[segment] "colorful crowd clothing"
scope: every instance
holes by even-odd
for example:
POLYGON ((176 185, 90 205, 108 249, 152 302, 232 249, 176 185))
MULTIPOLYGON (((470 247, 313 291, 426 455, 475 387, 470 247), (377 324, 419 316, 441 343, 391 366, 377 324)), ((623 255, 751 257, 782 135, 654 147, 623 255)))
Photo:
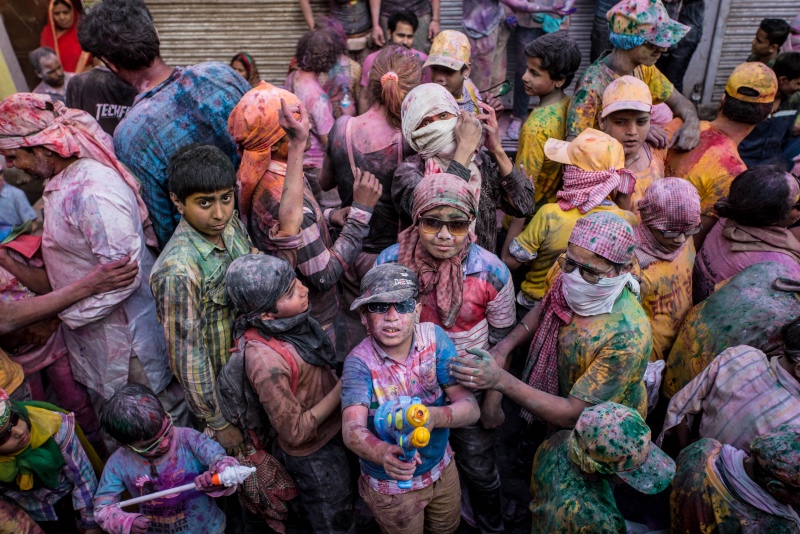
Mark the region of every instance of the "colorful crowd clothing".
POLYGON ((0 533, 5 534, 43 534, 44 532, 34 520, 29 517, 21 507, 13 503, 0 499, 0 533))
POLYGON ((283 451, 292 456, 304 457, 315 453, 341 431, 341 416, 337 411, 318 426, 310 409, 323 399, 336 385, 337 378, 332 368, 313 365, 304 360, 292 344, 281 341, 275 341, 282 348, 282 353, 256 339, 245 344, 245 363, 247 376, 269 418, 270 424, 277 434, 278 444, 283 451), (293 367, 286 361, 287 356, 294 361, 293 367))
POLYGON ((32 94, 39 94, 49 96, 53 102, 58 101, 64 103, 66 98, 66 93, 69 83, 74 76, 72 73, 65 73, 65 76, 63 85, 59 87, 55 87, 43 80, 32 90, 32 94))
MULTIPOLYGON (((380 348, 371 336, 367 337, 350 353, 345 361, 342 379, 342 410, 352 406, 363 406, 369 409, 368 430, 375 434, 374 415, 379 406, 402 395, 419 397, 425 406, 445 406, 445 389, 458 384, 449 371, 450 361, 457 355, 456 348, 444 330, 431 323, 419 323, 415 327, 411 349, 404 363, 396 361, 380 348)), ((449 428, 437 428, 432 431, 429 445, 419 451, 423 463, 415 469, 411 490, 402 490, 380 465, 361 459, 360 464, 365 483, 372 489, 384 495, 395 495, 428 487, 438 479, 453 457, 448 442, 449 428)))
POLYGON ((635 409, 645 418, 647 414, 647 397, 644 381, 644 374, 652 349, 652 333, 648 318, 634 294, 625 288, 610 313, 587 317, 574 314, 571 322, 561 327, 558 334, 558 373, 560 394, 564 397, 571 396, 591 404, 600 404, 609 400, 635 409))
POLYGON ((770 262, 750 266, 728 281, 712 295, 690 311, 682 324, 667 360, 661 394, 670 399, 706 368, 712 360, 729 347, 745 345, 758 349, 770 356, 778 353, 782 346, 780 327, 800 316, 800 302, 791 271, 783 265, 770 262))
MULTIPOLYGON (((469 348, 487 349, 500 341, 516 321, 513 282, 508 269, 495 255, 474 243, 463 263, 463 298, 461 308, 454 325, 445 330, 462 357, 469 348)), ((422 298, 423 306, 419 321, 433 323, 445 329, 440 318, 436 298, 422 298)), ((400 245, 394 245, 380 254, 376 261, 376 265, 398 262, 400 245)))
POLYGON ((137 91, 130 85, 120 79, 105 66, 97 66, 86 72, 77 75, 72 78, 67 86, 66 95, 66 102, 67 107, 80 109, 93 116, 107 134, 112 136, 117 126, 122 120, 136 99, 137 91))
POLYGON ((638 221, 632 213, 621 209, 609 200, 605 200, 596 207, 583 214, 577 207, 565 211, 556 203, 542 205, 531 221, 509 246, 510 253, 519 261, 523 263, 532 262, 531 268, 521 285, 521 292, 527 300, 541 300, 545 293, 545 282, 548 272, 559 256, 566 251, 570 235, 577 221, 591 213, 600 212, 614 213, 624 218, 632 225, 636 225, 638 221))
POLYGON ((180 486, 194 481, 196 477, 207 471, 217 473, 230 466, 239 465, 234 458, 227 456, 220 445, 203 434, 189 428, 174 427, 170 449, 162 456, 148 459, 122 446, 108 459, 94 498, 96 521, 109 534, 127 534, 134 520, 141 515, 150 520, 149 531, 171 534, 185 533, 198 534, 223 534, 226 524, 225 513, 214 503, 214 498, 234 494, 236 485, 216 492, 187 491, 140 503, 139 513, 128 513, 114 505, 120 501, 120 495, 127 490, 131 496, 137 497, 180 486))
POLYGON ((480 114, 481 110, 478 103, 483 101, 480 95, 480 91, 471 79, 468 78, 464 80, 461 97, 456 99, 460 110, 468 112, 472 114, 480 114))
POLYGON ((565 96, 559 102, 546 106, 534 108, 520 130, 519 145, 515 164, 522 164, 526 172, 534 182, 535 196, 535 204, 540 207, 546 203, 553 203, 557 201, 556 193, 562 186, 561 174, 562 170, 562 164, 551 160, 544 155, 544 145, 547 139, 553 138, 563 140, 566 135, 565 119, 571 102, 570 96, 565 96))
POLYGON ((97 524, 93 515, 93 496, 97 488, 97 478, 88 457, 81 444, 75 431, 75 423, 73 414, 56 414, 61 420, 60 428, 51 436, 58 446, 64 461, 58 473, 56 486, 52 489, 36 483, 33 489, 22 491, 14 484, 4 484, 0 489, 0 496, 17 503, 34 520, 38 522, 56 521, 59 519, 54 508, 55 504, 63 498, 71 494, 72 504, 75 511, 79 512, 83 528, 96 528, 97 524))
POLYGON ((706 532, 755 534, 760 533, 796 533, 798 528, 795 522, 763 511, 745 501, 735 492, 729 479, 732 475, 724 465, 723 457, 725 445, 715 440, 706 437, 684 449, 678 457, 670 502, 672 513, 671 532, 706 532))
MULTIPOLYGON (((748 168, 739 156, 736 143, 707 121, 700 121, 700 140, 698 145, 690 151, 669 150, 667 154, 665 175, 686 179, 696 187, 701 199, 701 215, 708 217, 719 218, 714 209, 714 204, 723 197, 727 196, 733 179, 748 168)), ((680 119, 675 119, 665 128, 671 137, 683 123, 680 119)))
POLYGON ((405 11, 413 12, 416 16, 430 15, 432 12, 432 4, 431 0, 408 0, 404 1, 400 0, 381 0, 381 16, 387 18, 394 14, 405 11))
POLYGON ((791 272, 791 278, 800 279, 800 244, 787 229, 775 227, 755 228, 738 225, 731 219, 721 218, 709 233, 695 263, 693 277, 693 292, 695 302, 700 302, 713 293, 717 284, 732 277, 751 265, 766 262, 775 262, 786 266, 791 272), (768 250, 753 250, 751 247, 754 241, 761 241, 758 237, 779 239, 789 245, 782 250, 775 246, 768 250))
POLYGON ((3 183, 0 187, 0 225, 18 226, 37 218, 37 214, 31 206, 25 194, 22 190, 7 183, 3 183))
POLYGON ((311 146, 305 153, 303 159, 304 169, 312 168, 316 169, 322 166, 325 150, 319 137, 329 135, 335 121, 331 101, 326 91, 322 86, 317 74, 298 70, 291 73, 287 78, 284 85, 286 90, 295 94, 306 108, 311 128, 310 132, 311 146))
POLYGON ((695 260, 695 250, 691 241, 681 249, 677 257, 671 261, 656 261, 641 269, 640 295, 642 307, 650 320, 653 337, 653 350, 650 356, 650 361, 665 360, 669 354, 683 320, 692 308, 692 272, 695 260))
MULTIPOLYGON (((480 198, 475 233, 478 237, 477 244, 487 250, 492 251, 496 249, 497 224, 496 213, 498 209, 515 217, 528 217, 534 212, 534 189, 530 180, 516 166, 508 176, 502 177, 497 166, 484 149, 475 156, 474 162, 481 176, 480 187, 480 198)), ((426 174, 426 161, 418 154, 408 158, 398 166, 394 176, 391 192, 394 203, 400 210, 401 223, 405 227, 410 226, 413 206, 413 190, 426 174)), ((444 172, 458 176, 469 182, 473 165, 466 167, 455 161, 451 161, 444 172)))
POLYGON ((362 65, 347 55, 342 54, 330 70, 319 74, 318 82, 329 97, 334 118, 336 119, 345 114, 355 115, 361 87, 360 82, 363 78, 362 65), (349 91, 351 100, 350 107, 340 105, 344 93, 343 88, 346 84, 349 91))
POLYGON ((372 26, 370 14, 370 7, 367 0, 330 0, 330 15, 341 24, 344 30, 346 35, 350 36, 368 31, 372 26))
POLYGON ((463 16, 462 21, 463 31, 469 39, 471 52, 470 59, 471 66, 470 79, 479 89, 488 90, 503 82, 506 76, 507 60, 507 45, 510 35, 510 28, 506 22, 506 15, 504 7, 498 0, 465 0, 463 8, 463 16))
POLYGON ((667 149, 655 149, 645 142, 643 145, 644 150, 650 162, 647 168, 643 172, 635 173, 636 177, 636 183, 635 190, 631 196, 631 206, 633 213, 639 214, 638 206, 638 202, 642 199, 647 188, 653 183, 665 177, 665 161, 667 153, 667 149))
MULTIPOLYGON (((604 54, 587 69, 577 84, 567 116, 566 124, 567 136, 576 136, 588 128, 599 129, 599 120, 602 110, 602 100, 604 91, 609 84, 620 76, 613 71, 607 66, 606 61, 608 54, 604 54)), ((635 68, 632 75, 646 83, 650 89, 654 105, 664 102, 672 95, 673 85, 656 67, 641 65, 635 68)))
POLYGON ((220 413, 216 387, 216 377, 229 356, 229 349, 233 346, 232 331, 234 314, 229 305, 224 283, 226 271, 231 262, 239 256, 250 253, 251 243, 238 217, 235 213, 221 235, 225 248, 212 245, 183 218, 153 267, 150 283, 158 314, 166 340, 170 367, 183 388, 190 411, 203 422, 213 429, 222 429, 228 424, 220 413))
POLYGON ((670 401, 660 441, 668 430, 678 425, 685 417, 690 428, 694 426, 695 417, 700 417, 699 438, 711 438, 749 453, 752 440, 759 435, 765 434, 785 424, 800 424, 800 382, 781 366, 778 357, 769 358, 760 350, 743 345, 727 349, 715 358, 705 369, 674 396, 670 401))
POLYGON ((118 158, 129 167, 142 184, 142 194, 151 217, 160 247, 164 248, 181 219, 169 196, 167 167, 170 159, 177 150, 193 142, 207 143, 218 147, 237 165, 239 160, 234 143, 227 131, 227 121, 233 107, 250 88, 249 83, 228 65, 215 62, 208 62, 186 67, 176 67, 169 78, 154 88, 139 94, 114 132, 114 147, 118 158))
POLYGON ((75 379, 105 398, 109 398, 118 386, 127 383, 130 359, 138 358, 146 373, 150 388, 157 393, 163 391, 172 377, 166 362, 166 348, 155 313, 156 305, 147 285, 154 259, 146 244, 146 238, 135 192, 116 171, 93 159, 81 158, 50 179, 43 193, 45 217, 42 246, 42 253, 49 281, 54 290, 67 286, 85 277, 99 263, 106 263, 128 255, 139 264, 139 272, 130 286, 83 299, 60 313, 59 317, 67 327, 63 332, 75 379))
POLYGON ((530 504, 530 510, 532 514, 532 532, 539 533, 626 533, 625 520, 617 508, 611 487, 604 478, 595 479, 584 476, 580 468, 570 457, 568 442, 571 430, 562 430, 549 438, 540 445, 534 458, 530 488, 533 499, 530 504))

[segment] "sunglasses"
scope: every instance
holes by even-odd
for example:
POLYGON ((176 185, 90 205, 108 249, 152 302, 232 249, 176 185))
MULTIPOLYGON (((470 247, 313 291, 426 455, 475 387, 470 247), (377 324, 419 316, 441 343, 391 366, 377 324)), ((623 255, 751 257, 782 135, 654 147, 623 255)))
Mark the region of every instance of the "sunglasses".
POLYGON ((171 431, 173 427, 173 423, 171 415, 167 412, 167 416, 169 420, 167 426, 160 436, 153 443, 147 447, 143 449, 138 449, 130 445, 127 446, 136 453, 143 454, 151 451, 160 445, 163 440, 168 436, 171 431))
POLYGON ((602 273, 586 267, 566 256, 566 254, 563 254, 556 259, 563 273, 571 273, 578 269, 581 276, 586 282, 593 285, 597 284, 609 274, 613 268, 612 266, 609 270, 602 273))
POLYGON ((390 306, 394 306, 397 313, 402 314, 407 314, 412 313, 415 309, 417 304, 415 299, 411 298, 400 302, 390 303, 373 302, 367 304, 367 311, 371 313, 384 314, 388 312, 390 306))
POLYGON ((459 237, 467 234, 470 227, 471 221, 467 220, 456 220, 446 221, 434 218, 426 217, 420 217, 420 220, 422 231, 428 234, 436 234, 440 232, 442 227, 446 226, 449 232, 452 236, 459 237))
POLYGON ((664 231, 657 229, 657 230, 664 238, 669 239, 674 239, 682 235, 687 236, 691 236, 699 233, 702 227, 700 224, 696 227, 682 232, 676 231, 664 231))
POLYGON ((485 90, 481 91, 483 93, 488 93, 493 90, 499 88, 497 92, 496 96, 503 96, 511 92, 513 87, 513 83, 507 79, 502 82, 485 90))
POLYGON ((4 444, 10 439, 12 430, 18 423, 20 418, 19 414, 13 412, 10 417, 9 423, 7 427, 0 435, 0 445, 4 444))

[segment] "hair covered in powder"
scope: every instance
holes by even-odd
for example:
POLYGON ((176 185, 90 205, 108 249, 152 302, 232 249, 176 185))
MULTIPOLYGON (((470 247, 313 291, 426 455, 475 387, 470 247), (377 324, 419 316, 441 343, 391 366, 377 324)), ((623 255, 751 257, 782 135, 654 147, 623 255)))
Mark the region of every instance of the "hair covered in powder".
POLYGON ((387 45, 376 57, 369 74, 368 89, 372 102, 380 102, 386 109, 389 120, 395 127, 399 127, 401 123, 401 109, 403 101, 410 90, 420 84, 421 70, 418 58, 412 51, 404 47, 396 45, 387 45), (397 76, 385 76, 393 72, 397 76))
POLYGON ((121 386, 108 401, 104 403, 100 411, 100 422, 103 429, 114 439, 121 444, 128 445, 134 442, 154 439, 160 432, 167 413, 154 393, 147 387, 140 384, 133 383, 121 386))

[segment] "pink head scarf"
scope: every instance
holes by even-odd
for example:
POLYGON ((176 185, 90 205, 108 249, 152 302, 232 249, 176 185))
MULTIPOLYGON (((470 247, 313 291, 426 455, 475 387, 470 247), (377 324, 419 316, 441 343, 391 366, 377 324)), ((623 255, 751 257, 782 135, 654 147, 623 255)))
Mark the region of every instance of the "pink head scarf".
POLYGON ((133 191, 137 200, 147 245, 154 247, 158 245, 146 206, 140 195, 140 184, 128 168, 117 159, 114 152, 112 139, 88 113, 80 110, 68 108, 60 101, 52 102, 49 96, 29 93, 18 93, 8 97, 0 103, 0 150, 10 150, 19 148, 40 146, 49 149, 65 158, 74 156, 93 159, 119 173, 125 182, 133 191))
POLYGON ((584 214, 590 211, 602 203, 612 191, 616 190, 625 194, 632 194, 635 189, 636 179, 634 174, 627 169, 618 169, 611 168, 604 171, 586 171, 574 165, 565 165, 563 175, 563 190, 557 193, 559 207, 565 211, 576 207, 584 214))
POLYGON ((700 223, 700 197, 695 187, 688 181, 678 178, 665 178, 652 183, 646 190, 643 198, 638 204, 642 223, 634 228, 637 244, 635 253, 642 268, 646 268, 651 264, 658 261, 673 261, 688 244, 688 239, 678 250, 670 250, 659 243, 653 234, 654 230, 683 232, 697 227, 700 223))

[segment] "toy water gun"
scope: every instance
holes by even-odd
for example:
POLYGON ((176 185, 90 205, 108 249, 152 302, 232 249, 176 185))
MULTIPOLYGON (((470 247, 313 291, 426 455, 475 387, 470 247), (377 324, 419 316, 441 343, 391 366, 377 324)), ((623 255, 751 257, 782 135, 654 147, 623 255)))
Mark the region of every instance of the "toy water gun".
MULTIPOLYGON (((374 416, 374 423, 378 436, 387 443, 398 445, 403 449, 404 454, 399 459, 405 462, 411 462, 417 449, 427 446, 430 440, 430 433, 424 425, 428 422, 430 415, 427 407, 422 404, 420 398, 416 397, 401 396, 394 400, 388 401, 380 405, 374 416)), ((398 487, 402 489, 409 489, 413 486, 411 481, 398 481, 398 487)))
MULTIPOLYGON (((213 484, 229 487, 242 483, 251 475, 256 471, 256 467, 249 467, 238 465, 233 466, 229 466, 219 473, 213 475, 212 480, 213 484)), ((135 504, 173 495, 187 490, 196 489, 195 483, 193 482, 181 486, 145 495, 114 504, 118 507, 123 508, 135 504)))

